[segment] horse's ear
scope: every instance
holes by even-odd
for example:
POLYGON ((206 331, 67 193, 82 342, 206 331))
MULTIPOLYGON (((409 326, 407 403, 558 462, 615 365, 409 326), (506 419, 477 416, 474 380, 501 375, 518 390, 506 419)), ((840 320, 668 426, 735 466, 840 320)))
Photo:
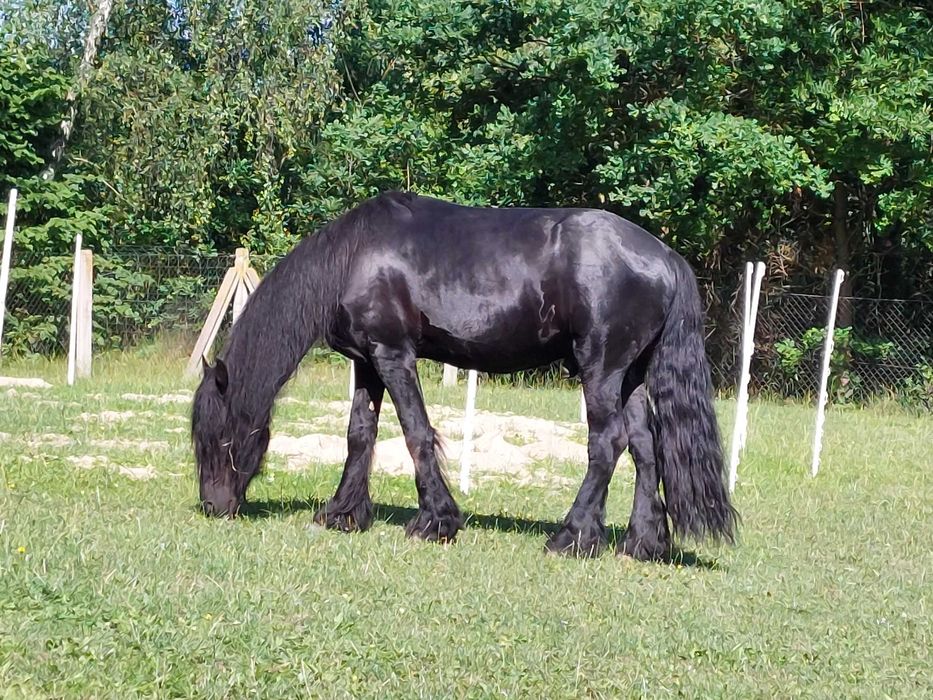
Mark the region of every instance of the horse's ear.
POLYGON ((229 380, 228 373, 226 366, 221 359, 217 359, 214 368, 214 378, 218 391, 222 396, 226 392, 229 380))

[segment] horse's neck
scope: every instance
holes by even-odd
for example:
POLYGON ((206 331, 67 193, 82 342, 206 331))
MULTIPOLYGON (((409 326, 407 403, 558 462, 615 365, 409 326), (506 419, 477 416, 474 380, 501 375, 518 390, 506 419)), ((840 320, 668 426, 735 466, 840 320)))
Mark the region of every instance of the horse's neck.
POLYGON ((225 359, 237 384, 237 390, 244 403, 257 411, 269 411, 278 392, 313 345, 326 337, 346 275, 347 259, 336 259, 329 240, 302 243, 269 274, 256 290, 233 329, 225 359))

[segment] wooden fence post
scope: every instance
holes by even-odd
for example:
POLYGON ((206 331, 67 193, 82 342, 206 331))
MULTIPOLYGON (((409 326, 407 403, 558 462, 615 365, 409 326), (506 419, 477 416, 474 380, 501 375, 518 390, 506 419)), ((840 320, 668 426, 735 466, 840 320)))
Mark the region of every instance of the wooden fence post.
POLYGON ((191 355, 185 371, 186 376, 196 376, 200 370, 202 359, 205 359, 221 327, 227 308, 232 304, 232 317, 235 324, 249 296, 259 286, 260 277, 250 265, 248 249, 239 247, 235 252, 234 265, 228 268, 191 355))
POLYGON ((3 245, 2 262, 0 262, 0 356, 2 356, 2 342, 5 313, 5 307, 11 260, 17 196, 17 190, 14 188, 10 190, 6 219, 5 235, 3 245))
POLYGON ((235 252, 235 257, 234 268, 236 271, 237 282, 234 293, 232 312, 232 322, 236 323, 246 303, 250 290, 246 287, 247 270, 249 266, 249 261, 248 250, 245 248, 237 248, 235 252))
POLYGON ((82 261, 81 254, 82 234, 77 232, 75 240, 75 251, 73 259, 72 278, 72 290, 70 306, 70 311, 67 364, 66 369, 66 382, 69 387, 75 383, 76 365, 77 318, 78 300, 78 291, 80 283, 80 269, 82 261))

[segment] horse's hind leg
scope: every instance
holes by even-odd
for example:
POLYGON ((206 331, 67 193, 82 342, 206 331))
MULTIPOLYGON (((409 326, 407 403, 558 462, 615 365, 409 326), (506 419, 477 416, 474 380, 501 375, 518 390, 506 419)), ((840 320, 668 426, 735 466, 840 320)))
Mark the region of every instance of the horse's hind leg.
POLYGON ((446 542, 452 541, 462 526, 462 517, 441 472, 436 449, 436 434, 429 421, 418 381, 415 355, 413 351, 380 345, 372 353, 373 361, 394 403, 415 468, 415 479, 419 502, 418 512, 406 527, 406 534, 428 540, 446 542))
POLYGON ((625 406, 623 413, 629 440, 629 449, 636 467, 635 489, 633 507, 625 537, 619 548, 619 553, 641 560, 659 560, 670 556, 671 541, 665 506, 659 494, 659 474, 656 463, 653 437, 648 420, 649 409, 646 388, 642 383, 632 393, 625 406))
POLYGON ((355 362, 355 385, 347 434, 348 454, 341 480, 334 497, 314 515, 314 521, 329 528, 346 531, 365 530, 370 527, 372 520, 372 503, 369 491, 369 480, 374 448, 377 435, 379 416, 385 389, 382 381, 372 366, 362 362, 355 362))
POLYGON ((581 372, 589 426, 588 447, 588 468, 579 492, 559 531, 548 540, 546 547, 547 551, 583 556, 598 556, 606 546, 607 537, 604 521, 608 487, 617 462, 628 442, 622 412, 623 403, 622 390, 623 368, 609 371, 586 369, 587 363, 581 363, 581 372))

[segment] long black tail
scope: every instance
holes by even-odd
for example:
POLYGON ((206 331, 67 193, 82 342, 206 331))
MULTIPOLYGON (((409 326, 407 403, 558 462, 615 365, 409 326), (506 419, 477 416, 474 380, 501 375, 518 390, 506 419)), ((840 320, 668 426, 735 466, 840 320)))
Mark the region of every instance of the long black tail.
POLYGON ((678 257, 675 264, 676 286, 674 299, 648 369, 647 384, 654 411, 649 412, 655 447, 667 507, 675 533, 700 539, 707 537, 733 542, 737 515, 730 502, 724 479, 724 462, 718 426, 712 404, 712 386, 704 342, 703 311, 695 277, 686 262, 678 257))

